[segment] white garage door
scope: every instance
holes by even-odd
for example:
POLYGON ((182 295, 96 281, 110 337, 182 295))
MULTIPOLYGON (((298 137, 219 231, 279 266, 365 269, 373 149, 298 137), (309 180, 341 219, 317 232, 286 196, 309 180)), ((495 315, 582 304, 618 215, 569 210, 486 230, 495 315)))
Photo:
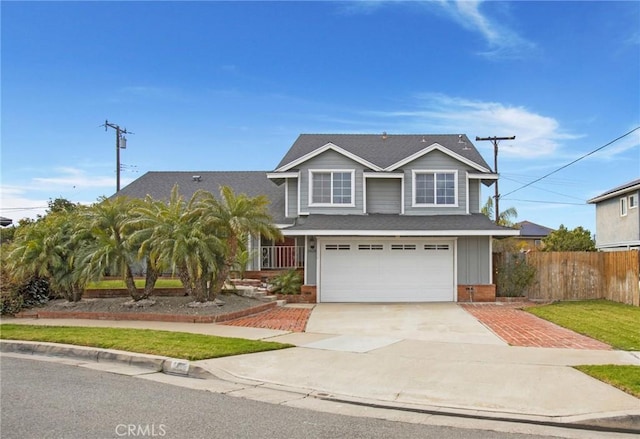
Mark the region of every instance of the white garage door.
POLYGON ((454 241, 441 241, 391 238, 387 239, 342 239, 326 238, 319 241, 320 255, 320 302, 409 302, 454 301, 454 241))

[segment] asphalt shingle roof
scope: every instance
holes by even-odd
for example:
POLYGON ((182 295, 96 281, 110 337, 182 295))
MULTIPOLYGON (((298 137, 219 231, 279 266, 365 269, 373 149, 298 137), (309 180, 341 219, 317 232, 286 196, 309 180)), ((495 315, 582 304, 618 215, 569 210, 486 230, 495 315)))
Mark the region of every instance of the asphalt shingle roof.
POLYGON ((516 224, 520 229, 520 237, 545 237, 555 230, 544 226, 527 221, 523 221, 516 224))
POLYGON ((155 199, 167 200, 175 183, 179 186, 180 193, 187 201, 198 189, 203 189, 218 196, 220 186, 230 186, 236 194, 243 193, 251 197, 262 195, 267 196, 271 202, 269 206, 269 211, 275 223, 291 223, 291 220, 284 220, 284 186, 278 186, 267 178, 267 171, 169 171, 165 172, 154 171, 148 172, 119 191, 116 195, 127 196, 133 198, 143 198, 149 195, 155 199))
POLYGON ((457 215, 432 215, 428 216, 381 214, 369 214, 367 215, 312 215, 298 219, 295 225, 286 229, 288 231, 300 230, 313 232, 326 230, 341 231, 408 231, 417 232, 424 231, 425 233, 439 231, 451 231, 453 235, 462 231, 475 231, 512 232, 517 236, 518 230, 498 226, 483 214, 457 215))
POLYGON ((629 191, 633 190, 637 190, 640 186, 640 179, 636 179, 607 191, 589 200, 588 199, 588 203, 593 203, 605 200, 614 196, 617 196, 619 192, 622 192, 628 189, 629 191))
POLYGON ((431 135, 425 134, 401 135, 389 134, 385 137, 379 134, 301 134, 278 165, 276 170, 312 152, 328 143, 332 143, 357 156, 384 169, 436 143, 465 158, 487 169, 491 169, 471 142, 466 135, 451 134, 445 135, 431 135))

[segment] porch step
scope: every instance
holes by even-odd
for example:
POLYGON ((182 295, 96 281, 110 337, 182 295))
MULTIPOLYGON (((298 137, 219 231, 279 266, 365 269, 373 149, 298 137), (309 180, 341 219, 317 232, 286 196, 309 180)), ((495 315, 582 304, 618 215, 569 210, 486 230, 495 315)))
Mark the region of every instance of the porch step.
POLYGON ((245 297, 254 298, 261 301, 266 302, 271 302, 277 300, 277 296, 269 294, 269 292, 263 289, 259 289, 254 287, 245 287, 236 289, 236 294, 245 297))

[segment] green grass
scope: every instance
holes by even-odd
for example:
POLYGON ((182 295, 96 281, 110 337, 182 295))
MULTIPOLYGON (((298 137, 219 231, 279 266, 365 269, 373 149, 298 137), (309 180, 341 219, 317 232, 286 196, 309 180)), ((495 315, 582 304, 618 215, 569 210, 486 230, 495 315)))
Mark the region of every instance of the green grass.
MULTIPOLYGON (((591 300, 593 301, 563 302, 528 308, 526 310, 539 317, 608 344, 616 349, 632 351, 640 351, 640 307, 622 304, 604 300, 591 300)), ((581 365, 574 368, 593 377, 616 387, 640 399, 640 366, 628 365, 581 365)))
POLYGON ((222 337, 180 332, 137 329, 84 327, 47 326, 3 324, 0 327, 0 338, 4 339, 51 342, 111 349, 164 356, 175 358, 191 360, 198 360, 253 353, 288 348, 293 345, 271 342, 256 341, 236 338, 222 337))
POLYGON ((633 351, 640 351, 640 307, 622 304, 604 300, 590 300, 592 301, 563 302, 529 308, 525 310, 535 315, 564 327, 611 345, 614 349, 633 351))
MULTIPOLYGON (((120 279, 110 279, 106 280, 102 280, 98 282, 90 282, 86 287, 90 289, 125 289, 126 287, 124 281, 120 279)), ((159 278, 155 284, 155 288, 183 288, 182 284, 180 280, 176 278, 159 278)), ((145 285, 145 279, 135 279, 135 284, 137 288, 143 288, 145 285)))
POLYGON ((626 365, 588 365, 586 366, 576 366, 575 368, 593 377, 616 387, 640 399, 640 366, 626 365))

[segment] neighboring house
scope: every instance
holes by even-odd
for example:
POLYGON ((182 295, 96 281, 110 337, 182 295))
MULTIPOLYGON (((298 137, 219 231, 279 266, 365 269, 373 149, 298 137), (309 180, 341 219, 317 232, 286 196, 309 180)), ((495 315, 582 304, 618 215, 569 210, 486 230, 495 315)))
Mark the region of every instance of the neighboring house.
POLYGON ((255 238, 249 248, 259 250, 247 269, 261 271, 286 268, 303 268, 305 289, 316 290, 318 302, 405 302, 493 300, 495 296, 492 274, 492 236, 518 236, 518 230, 497 226, 481 212, 481 184, 492 185, 498 177, 490 168, 467 137, 463 135, 373 135, 311 134, 299 136, 273 172, 149 172, 121 190, 118 194, 136 197, 166 198, 176 182, 185 198, 198 189, 205 189, 217 194, 219 185, 229 185, 236 192, 253 196, 264 193, 271 201, 270 212, 286 239, 284 243, 274 243, 255 238))
POLYGON ((589 200, 588 203, 595 204, 596 208, 596 249, 604 251, 640 249, 640 211, 638 207, 640 192, 640 178, 617 187, 589 200))
POLYGON ((542 247, 542 240, 555 230, 538 224, 527 221, 521 221, 516 224, 516 226, 519 230, 521 235, 516 238, 522 243, 522 250, 540 250, 542 247))

